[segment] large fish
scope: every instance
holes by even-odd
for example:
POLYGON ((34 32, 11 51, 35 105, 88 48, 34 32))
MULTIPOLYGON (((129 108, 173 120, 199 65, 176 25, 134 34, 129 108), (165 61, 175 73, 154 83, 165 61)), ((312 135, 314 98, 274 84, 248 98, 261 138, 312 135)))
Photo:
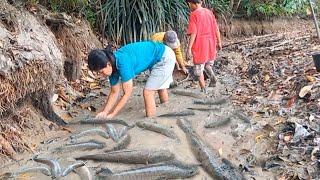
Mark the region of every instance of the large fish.
POLYGON ((152 165, 150 165, 143 167, 131 169, 119 172, 112 173, 111 171, 107 169, 103 169, 103 170, 97 173, 97 179, 114 180, 150 180, 171 179, 175 179, 180 178, 180 179, 192 177, 198 173, 198 167, 193 165, 185 165, 179 162, 171 162, 167 163, 163 163, 152 165))
POLYGON ((188 121, 183 119, 179 119, 177 122, 179 127, 184 131, 190 144, 193 153, 196 157, 199 162, 201 162, 203 168, 214 178, 218 180, 241 180, 245 179, 241 172, 236 168, 228 161, 225 159, 221 158, 218 152, 210 147, 204 142, 201 139, 194 131, 192 128, 191 123, 188 121))
POLYGON ((114 142, 118 142, 120 138, 119 137, 118 133, 114 126, 112 124, 108 124, 108 122, 106 125, 107 131, 109 135, 114 142))
POLYGON ((54 152, 58 152, 59 153, 64 152, 75 151, 84 150, 101 149, 105 147, 106 146, 105 143, 99 142, 100 141, 91 140, 86 142, 81 142, 72 144, 68 144, 61 147, 56 148, 52 151, 54 152))
POLYGON ((195 98, 200 98, 198 99, 203 98, 204 98, 204 94, 203 96, 202 94, 190 91, 182 90, 171 90, 170 92, 174 94, 183 96, 187 96, 195 98))
MULTIPOLYGON (((51 176, 51 174, 50 170, 45 167, 28 167, 30 168, 25 168, 21 169, 14 173, 13 173, 9 176, 8 177, 9 180, 9 177, 15 178, 22 174, 29 173, 41 173, 47 176, 51 176)), ((2 179, 1 176, 0 179, 2 179)))
POLYGON ((72 124, 101 124, 109 123, 114 124, 120 124, 128 127, 129 128, 133 128, 134 126, 134 124, 131 124, 124 120, 120 119, 105 119, 93 118, 89 118, 87 119, 83 119, 79 121, 71 123, 68 124, 72 124))
POLYGON ((109 148, 104 150, 105 152, 116 151, 124 149, 130 144, 131 140, 131 136, 128 134, 125 135, 121 138, 120 139, 113 147, 109 148))
POLYGON ((174 154, 167 150, 122 150, 118 151, 115 151, 102 154, 98 154, 86 155, 75 158, 78 160, 88 160, 101 161, 114 162, 132 164, 152 164, 166 161, 173 160, 174 158, 174 154))
POLYGON ((215 128, 224 126, 228 124, 232 121, 232 117, 234 116, 230 115, 232 116, 228 116, 221 120, 210 120, 205 123, 204 127, 207 128, 215 128))
POLYGON ((145 130, 153 131, 164 135, 170 138, 178 140, 178 138, 176 134, 175 134, 173 130, 169 129, 166 127, 162 125, 150 122, 143 121, 140 121, 136 122, 136 125, 141 128, 145 130))
POLYGON ((76 173, 77 174, 80 176, 81 180, 92 180, 94 179, 93 175, 90 170, 87 166, 82 166, 74 170, 76 173))
POLYGON ((62 172, 62 170, 60 166, 60 165, 57 160, 50 159, 44 158, 35 157, 33 160, 40 163, 48 165, 50 167, 51 173, 52 178, 55 178, 60 176, 62 172))
POLYGON ((191 110, 184 110, 186 111, 174 112, 168 113, 161 115, 157 116, 160 117, 177 117, 186 116, 195 115, 195 113, 191 110))
POLYGON ((93 129, 86 130, 77 134, 70 136, 71 139, 76 139, 84 136, 91 135, 99 135, 105 138, 109 138, 109 137, 108 133, 104 130, 97 128, 93 129))
POLYGON ((194 100, 193 104, 194 102, 194 104, 205 105, 219 105, 227 103, 227 100, 223 98, 222 99, 214 100, 209 100, 211 99, 207 100, 209 99, 203 100, 194 100))

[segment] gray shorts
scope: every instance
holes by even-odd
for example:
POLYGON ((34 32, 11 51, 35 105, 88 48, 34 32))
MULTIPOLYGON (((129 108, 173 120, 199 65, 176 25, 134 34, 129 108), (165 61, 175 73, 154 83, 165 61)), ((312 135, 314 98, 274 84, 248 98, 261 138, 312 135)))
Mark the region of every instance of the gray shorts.
POLYGON ((209 62, 202 64, 198 64, 194 66, 194 72, 195 76, 199 77, 200 76, 202 75, 206 65, 213 66, 214 62, 215 61, 209 61, 209 62))
POLYGON ((147 80, 146 84, 145 89, 152 90, 168 89, 173 80, 172 74, 175 66, 176 58, 174 51, 170 48, 166 46, 165 45, 165 50, 161 60, 152 67, 149 78, 147 80))

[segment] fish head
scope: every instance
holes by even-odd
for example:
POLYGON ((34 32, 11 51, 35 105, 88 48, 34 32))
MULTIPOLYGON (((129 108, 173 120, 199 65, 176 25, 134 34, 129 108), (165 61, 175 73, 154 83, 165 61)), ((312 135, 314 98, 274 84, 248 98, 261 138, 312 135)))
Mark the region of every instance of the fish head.
POLYGON ((198 171, 198 166, 194 165, 195 166, 192 166, 186 169, 185 173, 187 177, 191 177, 197 174, 198 174, 199 170, 198 171))

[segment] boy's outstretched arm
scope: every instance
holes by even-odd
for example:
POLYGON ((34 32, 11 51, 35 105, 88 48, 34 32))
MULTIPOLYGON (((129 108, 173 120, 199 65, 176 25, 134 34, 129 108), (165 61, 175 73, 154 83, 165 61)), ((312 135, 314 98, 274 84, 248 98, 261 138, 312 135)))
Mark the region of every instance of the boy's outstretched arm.
POLYGON ((219 50, 223 49, 222 48, 222 44, 220 32, 219 28, 217 25, 216 32, 217 38, 217 42, 219 50))
POLYGON ((120 83, 117 84, 113 86, 111 86, 111 89, 108 97, 107 100, 106 104, 103 110, 104 111, 102 111, 96 115, 96 118, 107 118, 107 116, 111 110, 114 106, 115 102, 117 101, 120 89, 120 83))
POLYGON ((124 107, 131 95, 133 87, 133 83, 132 79, 126 82, 122 83, 122 86, 124 94, 123 95, 115 106, 112 112, 110 112, 107 116, 107 118, 112 118, 117 115, 120 110, 124 107))
POLYGON ((192 47, 194 43, 196 36, 195 32, 194 34, 193 32, 191 35, 190 33, 190 38, 189 42, 188 53, 189 58, 193 57, 192 56, 192 47))

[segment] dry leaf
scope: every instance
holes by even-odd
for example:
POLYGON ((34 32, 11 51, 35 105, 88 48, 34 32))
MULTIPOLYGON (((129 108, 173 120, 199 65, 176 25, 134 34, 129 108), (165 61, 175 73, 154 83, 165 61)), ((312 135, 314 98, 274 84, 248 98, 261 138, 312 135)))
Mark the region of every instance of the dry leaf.
POLYGON ((90 83, 89 87, 91 88, 89 89, 100 89, 100 87, 98 83, 90 83))
POLYGON ((263 139, 264 135, 262 134, 263 135, 259 135, 255 137, 256 144, 257 143, 258 143, 263 139))
POLYGON ((52 104, 53 103, 56 102, 59 96, 58 94, 54 94, 52 98, 51 99, 52 104))
POLYGON ((3 149, 5 153, 6 153, 10 156, 13 156, 11 155, 15 154, 15 150, 14 150, 9 142, 1 135, 0 138, 0 145, 1 149, 3 149))
POLYGON ((292 107, 292 106, 296 101, 296 97, 292 97, 287 103, 285 107, 288 108, 292 107))
POLYGON ((302 98, 307 94, 310 93, 313 86, 314 85, 309 85, 304 87, 300 90, 299 97, 302 98))
POLYGON ((220 156, 221 154, 222 156, 223 152, 222 147, 221 148, 220 147, 218 151, 220 156))
POLYGON ((312 76, 308 76, 307 74, 306 79, 310 82, 315 82, 316 80, 316 78, 312 76))
POLYGON ((249 154, 251 153, 251 151, 247 149, 242 149, 239 151, 240 155, 249 154))
POLYGON ((264 82, 266 82, 270 80, 270 76, 268 74, 264 76, 264 82))
POLYGON ((59 92, 59 97, 66 102, 69 102, 69 100, 66 95, 62 92, 59 92))
POLYGON ((95 81, 95 80, 89 77, 84 77, 80 79, 86 81, 92 83, 95 81))

